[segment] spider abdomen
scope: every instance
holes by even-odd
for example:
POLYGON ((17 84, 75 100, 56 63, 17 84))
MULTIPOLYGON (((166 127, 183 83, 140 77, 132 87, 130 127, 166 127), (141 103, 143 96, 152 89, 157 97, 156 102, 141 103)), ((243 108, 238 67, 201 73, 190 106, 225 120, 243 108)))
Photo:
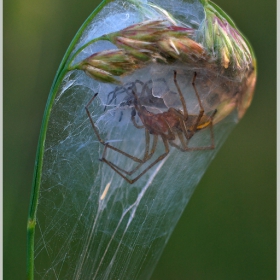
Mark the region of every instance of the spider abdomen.
MULTIPOLYGON (((171 134, 173 128, 179 126, 179 119, 177 115, 171 110, 170 109, 166 112, 155 114, 141 108, 141 112, 137 112, 141 120, 145 127, 147 127, 151 134, 160 135, 164 135, 166 136, 171 134)), ((170 140, 174 140, 174 135, 171 136, 167 138, 170 140)))

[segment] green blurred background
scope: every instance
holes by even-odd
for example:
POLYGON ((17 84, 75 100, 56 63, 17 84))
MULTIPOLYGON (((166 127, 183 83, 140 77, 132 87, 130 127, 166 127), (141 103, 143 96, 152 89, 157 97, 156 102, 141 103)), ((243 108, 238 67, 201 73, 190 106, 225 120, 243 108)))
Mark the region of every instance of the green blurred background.
MULTIPOLYGON (((201 181, 174 232, 153 275, 152 280, 179 279, 276 279, 276 0, 216 0, 215 3, 222 7, 233 19, 252 44, 258 60, 258 78, 255 96, 251 107, 244 118, 231 134, 201 181)), ((4 0, 4 279, 25 279, 26 263, 26 225, 36 148, 43 113, 49 90, 56 71, 69 43, 83 22, 100 1, 94 0, 43 1, 39 0, 4 0)))

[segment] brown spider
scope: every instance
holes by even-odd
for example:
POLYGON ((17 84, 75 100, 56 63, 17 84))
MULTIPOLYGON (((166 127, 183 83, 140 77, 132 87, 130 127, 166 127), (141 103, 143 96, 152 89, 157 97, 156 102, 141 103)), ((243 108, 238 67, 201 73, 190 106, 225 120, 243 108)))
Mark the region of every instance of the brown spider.
POLYGON ((85 108, 93 129, 100 143, 105 146, 101 160, 107 164, 124 179, 131 184, 135 182, 151 168, 166 157, 169 152, 169 144, 183 152, 190 151, 207 150, 214 149, 213 118, 217 111, 216 109, 210 116, 205 115, 203 107, 195 84, 197 73, 195 72, 193 77, 192 84, 199 104, 200 110, 198 115, 189 115, 186 107, 186 103, 177 81, 177 72, 174 70, 174 82, 179 94, 180 99, 183 109, 183 111, 173 108, 169 108, 166 112, 155 114, 148 111, 145 106, 141 105, 141 101, 135 92, 132 92, 134 97, 133 103, 134 107, 131 114, 131 120, 135 127, 139 129, 145 129, 145 152, 142 159, 133 156, 105 142, 100 136, 89 111, 89 107, 97 95, 98 93, 95 94, 88 103, 85 108), (107 148, 114 150, 138 163, 139 163, 132 171, 126 171, 105 158, 107 148), (211 145, 203 147, 188 147, 188 142, 198 130, 204 129, 209 126, 210 127, 211 139, 211 145), (166 151, 161 155, 138 175, 134 179, 130 179, 125 175, 130 176, 135 172, 153 156, 158 142, 158 136, 160 136, 163 142, 166 151), (135 120, 136 112, 143 125, 138 125, 135 120), (150 148, 150 134, 154 136, 151 151, 150 148), (180 145, 175 143, 176 136, 179 138, 180 145))

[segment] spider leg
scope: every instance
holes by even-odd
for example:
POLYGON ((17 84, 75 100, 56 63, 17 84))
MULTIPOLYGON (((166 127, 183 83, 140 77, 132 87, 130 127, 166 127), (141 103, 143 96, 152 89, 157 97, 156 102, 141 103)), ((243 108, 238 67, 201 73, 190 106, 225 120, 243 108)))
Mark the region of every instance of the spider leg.
POLYGON ((139 97, 143 97, 146 91, 147 91, 147 87, 149 90, 148 85, 152 83, 152 80, 150 80, 148 81, 143 85, 142 90, 139 96, 139 97))
POLYGON ((196 131, 198 126, 201 119, 204 114, 204 110, 200 97, 198 93, 198 91, 196 87, 195 81, 197 76, 197 74, 198 73, 194 72, 193 81, 192 80, 192 85, 194 89, 196 96, 197 97, 200 109, 200 111, 195 123, 191 132, 189 136, 190 139, 194 134, 196 131))
POLYGON ((146 126, 142 125, 141 126, 136 123, 135 117, 136 113, 135 109, 134 107, 131 113, 131 120, 135 127, 139 129, 141 129, 145 127, 146 126))
MULTIPOLYGON (((126 153, 119 149, 107 143, 101 138, 97 127, 96 127, 94 122, 89 111, 89 107, 94 100, 98 94, 97 92, 90 100, 86 106, 85 107, 86 112, 90 121, 92 127, 98 140, 101 144, 105 146, 103 154, 107 149, 108 148, 109 148, 116 151, 133 160, 136 162, 141 163, 142 161, 142 160, 127 153, 126 153)), ((105 157, 102 157, 102 161, 104 158, 105 157)))
POLYGON ((174 82, 179 94, 181 103, 182 103, 183 108, 183 112, 184 118, 186 121, 188 117, 188 110, 187 112, 186 102, 184 98, 180 88, 177 82, 177 73, 178 72, 174 71, 174 82))
POLYGON ((187 144, 184 139, 183 134, 183 133, 179 131, 177 132, 178 136, 178 137, 182 146, 181 148, 181 146, 177 144, 172 141, 169 141, 170 146, 172 146, 178 149, 179 150, 185 152, 190 150, 188 150, 189 148, 188 149, 187 144))
MULTIPOLYGON (((192 138, 192 137, 198 129, 202 129, 198 127, 201 120, 204 115, 204 109, 199 95, 196 86, 195 81, 198 73, 194 72, 193 80, 192 81, 192 85, 194 89, 196 96, 197 97, 200 109, 199 113, 197 117, 193 123, 195 123, 191 126, 188 126, 187 128, 186 123, 187 119, 184 119, 182 123, 181 119, 180 114, 177 114, 180 119, 180 126, 182 129, 186 138, 188 140, 192 138)), ((208 127, 208 124, 207 125, 208 127)))
POLYGON ((93 121, 90 113, 88 107, 89 109, 89 107, 98 94, 97 92, 90 100, 85 107, 86 112, 91 123, 93 129, 97 137, 99 142, 104 145, 105 143, 105 142, 100 136, 98 130, 93 121))
POLYGON ((111 162, 109 163, 112 165, 117 169, 122 172, 128 175, 132 175, 134 173, 145 163, 152 157, 155 151, 158 139, 158 136, 156 135, 154 135, 154 138, 152 148, 149 154, 148 152, 143 159, 143 162, 139 164, 133 169, 131 171, 127 171, 119 167, 111 162))
POLYGON ((189 139, 193 136, 191 135, 190 137, 188 134, 188 129, 186 125, 186 121, 184 115, 179 111, 178 111, 175 109, 171 107, 170 109, 169 107, 169 111, 171 112, 178 117, 180 124, 180 126, 179 126, 184 133, 186 138, 189 139))
POLYGON ((143 83, 142 81, 137 79, 137 80, 134 81, 134 84, 138 84, 137 83, 141 85, 142 87, 144 85, 144 81, 143 83))
POLYGON ((130 175, 132 174, 136 171, 147 161, 151 158, 154 153, 157 143, 157 137, 158 136, 154 137, 153 144, 151 151, 152 152, 149 152, 150 146, 149 147, 150 141, 150 135, 148 130, 146 128, 145 133, 145 139, 146 143, 145 147, 145 151, 144 155, 142 159, 137 158, 137 157, 130 156, 128 157, 139 163, 134 169, 130 171, 126 171, 110 161, 107 160, 105 156, 106 154, 107 148, 110 148, 118 152, 127 156, 128 154, 117 148, 113 147, 111 147, 107 144, 106 143, 102 156, 103 157, 99 160, 106 162, 110 167, 114 166, 114 167, 122 172, 128 174, 126 175, 130 175))
POLYGON ((178 133, 178 137, 182 146, 182 147, 171 141, 169 141, 169 144, 174 147, 184 152, 189 151, 196 151, 207 150, 211 150, 215 148, 214 134, 213 127, 213 118, 217 111, 216 109, 209 118, 210 120, 208 125, 210 129, 211 144, 209 146, 195 147, 188 147, 188 139, 185 140, 183 136, 185 133, 178 130, 177 135, 178 133))
POLYGON ((117 86, 119 87, 117 87, 112 91, 108 94, 107 99, 107 104, 105 106, 104 111, 106 111, 108 105, 112 104, 113 101, 113 99, 116 106, 116 98, 119 93, 123 91, 123 87, 117 86), (111 94, 112 96, 110 100, 110 98, 111 94))
MULTIPOLYGON (((126 84, 122 86, 118 86, 112 91, 108 94, 107 99, 107 103, 105 106, 104 111, 106 110, 107 106, 113 104, 116 106, 117 106, 117 100, 118 96, 125 93, 128 97, 131 97, 131 91, 137 90, 136 85, 137 84, 143 85, 145 83, 141 82, 143 81, 137 80, 134 82, 126 83, 126 84)), ((118 104, 121 105, 122 103, 118 104)))
POLYGON ((165 153, 164 153, 161 155, 152 163, 143 171, 136 177, 134 179, 130 179, 128 178, 119 171, 116 167, 106 160, 104 160, 110 167, 124 179, 129 183, 132 184, 135 182, 157 163, 162 160, 168 155, 169 151, 169 147, 167 139, 163 136, 162 135, 162 139, 165 147, 165 153))
POLYGON ((99 160, 104 161, 105 161, 105 158, 106 150, 109 148, 129 158, 136 162, 141 163, 143 163, 143 159, 140 159, 129 154, 107 143, 101 143, 105 146, 102 158, 99 160))

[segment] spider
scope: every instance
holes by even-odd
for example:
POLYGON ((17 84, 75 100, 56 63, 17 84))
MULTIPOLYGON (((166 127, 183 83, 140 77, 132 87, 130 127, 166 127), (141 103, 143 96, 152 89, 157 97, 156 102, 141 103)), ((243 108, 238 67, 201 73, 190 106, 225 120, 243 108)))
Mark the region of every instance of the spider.
MULTIPOLYGON (((118 174, 129 183, 133 184, 151 168, 166 157, 170 150, 169 145, 174 147, 183 152, 205 150, 210 150, 215 148, 213 126, 213 118, 217 111, 216 109, 209 117, 204 113, 204 109, 195 84, 197 74, 195 71, 192 81, 192 86, 195 92, 199 104, 200 110, 198 115, 189 115, 187 109, 185 100, 177 81, 177 73, 175 70, 173 80, 179 94, 180 101, 182 105, 183 110, 179 110, 171 107, 165 112, 156 114, 148 111, 146 107, 141 104, 141 100, 133 89, 132 94, 133 98, 129 101, 134 104, 131 114, 131 120, 136 129, 145 129, 145 150, 143 158, 141 159, 131 155, 109 144, 102 139, 94 122, 89 111, 89 107, 92 103, 98 94, 97 92, 91 99, 85 107, 86 112, 91 123, 91 125, 99 142, 105 146, 102 156, 101 161, 104 162, 114 170, 118 174), (138 165, 130 171, 125 170, 106 159, 106 151, 109 148, 129 158, 138 163, 138 165), (196 132, 207 127, 210 127, 211 145, 203 147, 188 147, 188 142, 196 132), (139 174, 133 180, 128 177, 132 175, 145 163, 151 159, 156 149, 159 136, 162 140, 166 151, 158 157, 139 174), (135 118, 137 114, 143 125, 138 125, 135 118), (153 140, 151 150, 150 147, 150 135, 153 135, 153 140), (180 144, 174 142, 177 138, 180 144)), ((138 82, 145 87, 150 81, 145 84, 142 82, 138 82)))

